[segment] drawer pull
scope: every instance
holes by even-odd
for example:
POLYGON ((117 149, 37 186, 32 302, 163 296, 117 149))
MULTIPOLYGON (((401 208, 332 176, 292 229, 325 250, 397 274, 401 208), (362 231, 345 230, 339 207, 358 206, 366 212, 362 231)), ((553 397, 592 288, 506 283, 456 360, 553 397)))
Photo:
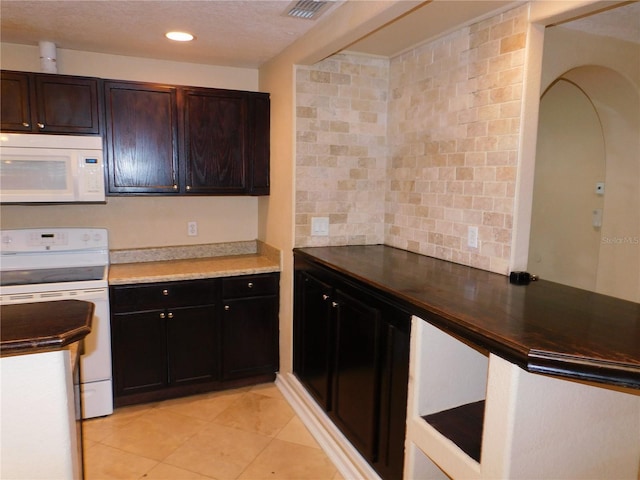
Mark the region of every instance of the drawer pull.
POLYGON ((340 305, 336 302, 332 302, 332 307, 334 308, 336 308, 340 305))
POLYGON ((169 319, 172 319, 174 316, 172 312, 169 312, 167 316, 168 316, 169 319))
POLYGON ((22 126, 26 127, 30 127, 30 124, 28 122, 24 122, 23 121, 22 126))
POLYGON ((329 295, 325 294, 323 294, 322 297, 323 300, 325 301, 329 299, 329 295))
POLYGON ((37 123, 38 128, 40 129, 44 129, 45 127, 46 126, 42 123, 37 123))
POLYGON ((168 296, 169 295, 169 291, 167 289, 163 289, 162 291, 162 295, 164 296, 168 296))
POLYGON ((225 305, 224 308, 225 311, 229 311, 230 310, 230 306, 229 305, 225 305))
POLYGON ((247 284, 248 288, 253 288, 254 286, 255 285, 251 282, 250 282, 247 284))
POLYGON ((159 315, 161 319, 164 319, 165 317, 165 313, 163 312, 164 313, 160 313, 160 315, 159 315))

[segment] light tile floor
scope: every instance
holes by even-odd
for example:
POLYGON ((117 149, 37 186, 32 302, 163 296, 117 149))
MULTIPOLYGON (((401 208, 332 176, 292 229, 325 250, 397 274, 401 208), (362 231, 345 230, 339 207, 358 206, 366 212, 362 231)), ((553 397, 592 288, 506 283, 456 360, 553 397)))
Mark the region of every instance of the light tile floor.
POLYGON ((156 480, 225 479, 342 480, 341 476, 273 383, 256 386, 116 409, 112 416, 87 420, 83 423, 85 472, 87 480, 134 479, 156 480))

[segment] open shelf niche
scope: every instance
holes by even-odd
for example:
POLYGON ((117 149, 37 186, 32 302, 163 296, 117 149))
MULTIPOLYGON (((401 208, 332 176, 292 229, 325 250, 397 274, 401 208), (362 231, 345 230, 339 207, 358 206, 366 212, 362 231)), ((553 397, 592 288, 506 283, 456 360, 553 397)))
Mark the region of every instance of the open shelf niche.
POLYGON ((405 477, 414 479, 439 478, 438 470, 445 477, 478 477, 480 473, 480 462, 489 359, 488 352, 484 352, 445 332, 415 316, 412 321, 412 335, 408 408, 407 457, 405 464, 405 477))

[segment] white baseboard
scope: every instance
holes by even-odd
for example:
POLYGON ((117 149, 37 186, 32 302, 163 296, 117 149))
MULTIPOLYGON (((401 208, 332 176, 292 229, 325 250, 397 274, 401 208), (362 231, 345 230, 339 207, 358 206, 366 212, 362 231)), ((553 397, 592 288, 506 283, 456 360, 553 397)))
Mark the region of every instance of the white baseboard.
POLYGON ((348 480, 354 479, 381 480, 379 476, 355 449, 308 393, 292 373, 278 373, 275 383, 278 388, 307 428, 344 478, 348 480))

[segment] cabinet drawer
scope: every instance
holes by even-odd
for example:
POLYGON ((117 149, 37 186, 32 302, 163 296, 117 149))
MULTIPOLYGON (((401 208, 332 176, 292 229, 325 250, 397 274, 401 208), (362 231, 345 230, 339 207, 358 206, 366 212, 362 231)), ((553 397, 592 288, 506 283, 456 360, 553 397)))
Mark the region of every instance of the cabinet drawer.
POLYGON ((257 296, 265 295, 276 294, 278 290, 278 274, 265 274, 261 275, 252 275, 224 278, 222 282, 223 299, 233 298, 257 296))
POLYGON ((217 281, 213 280, 201 280, 157 283, 151 284, 115 286, 111 288, 111 307, 114 313, 186 306, 205 305, 215 303, 217 281))

